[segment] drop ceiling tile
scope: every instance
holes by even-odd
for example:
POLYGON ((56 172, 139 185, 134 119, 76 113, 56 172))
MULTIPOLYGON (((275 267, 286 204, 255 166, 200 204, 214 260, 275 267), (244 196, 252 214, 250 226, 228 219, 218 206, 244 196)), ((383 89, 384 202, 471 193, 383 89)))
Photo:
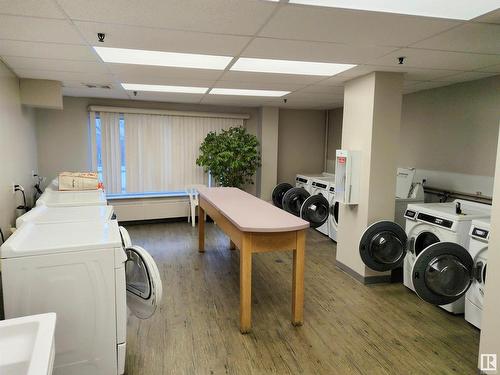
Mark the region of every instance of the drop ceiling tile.
POLYGON ((280 74, 264 73, 250 72, 228 71, 221 76, 220 80, 226 81, 247 82, 253 82, 259 84, 271 83, 280 84, 311 84, 319 81, 325 79, 325 77, 315 76, 311 76, 288 74, 280 74))
POLYGON ((404 67, 415 68, 443 69, 469 71, 500 63, 500 55, 494 55, 478 54, 422 49, 408 48, 404 48, 380 58, 372 60, 370 64, 376 65, 395 66, 398 56, 406 56, 404 67))
POLYGON ((422 82, 410 88, 403 89, 403 93, 406 94, 435 88, 447 86, 454 84, 454 82, 447 82, 439 81, 441 82, 431 81, 425 81, 427 82, 422 82))
POLYGON ((203 94, 191 94, 173 93, 151 92, 138 92, 137 96, 132 96, 133 94, 129 91, 129 96, 133 97, 134 100, 149 101, 167 102, 180 103, 199 103, 203 96, 203 94))
POLYGON ((23 57, 6 56, 2 58, 6 64, 10 66, 14 70, 46 70, 50 71, 73 72, 98 73, 107 74, 106 66, 102 63, 90 61, 79 61, 55 59, 47 59, 23 57))
POLYGON ((462 72, 457 70, 437 69, 430 69, 412 68, 405 65, 400 65, 394 64, 393 66, 373 65, 360 65, 330 78, 322 81, 317 84, 322 85, 341 85, 347 81, 376 71, 397 72, 404 73, 405 80, 416 81, 425 81, 430 80, 448 75, 456 74, 462 72))
POLYGON ((338 43, 310 42, 269 38, 255 38, 249 45, 242 54, 241 56, 250 57, 310 61, 321 62, 350 63, 365 63, 367 60, 380 57, 395 50, 395 47, 385 47, 361 45, 350 45, 338 43))
POLYGON ((69 0, 59 0, 60 4, 72 20, 81 20, 139 26, 157 27, 182 30, 203 31, 217 33, 225 33, 239 35, 252 35, 263 25, 277 5, 273 2, 263 1, 255 1, 213 0, 209 1, 191 0, 184 0, 180 1, 172 0, 157 1, 153 0, 136 1, 120 0, 89 0, 85 1, 69 0))
POLYGON ((104 80, 91 82, 84 82, 78 81, 66 80, 61 83, 64 88, 79 89, 79 88, 86 89, 85 84, 92 84, 97 86, 101 86, 105 85, 109 86, 114 90, 124 91, 124 90, 119 83, 104 80))
POLYGON ((115 81, 113 76, 109 74, 101 74, 82 72, 65 72, 57 71, 35 70, 15 70, 16 75, 21 78, 45 79, 63 81, 76 81, 93 83, 98 82, 113 82, 115 81))
POLYGON ((500 54, 500 25, 475 23, 467 23, 453 29, 411 45, 412 48, 418 48, 465 52, 491 54, 500 54))
POLYGON ((64 14, 57 5, 55 1, 51 0, 0 0, 0 14, 16 15, 23 16, 30 16, 51 18, 66 19, 64 14))
POLYGON ((248 82, 232 81, 228 81, 220 80, 216 82, 215 87, 222 88, 248 89, 276 90, 283 91, 292 91, 297 90, 305 86, 304 84, 284 83, 262 82, 254 82, 250 81, 248 82))
POLYGON ((361 45, 399 46, 405 46, 456 26, 459 22, 449 20, 384 13, 309 6, 293 5, 286 5, 281 7, 259 34, 260 36, 311 41, 319 41, 336 42, 361 45))
POLYGON ((172 52, 194 53, 220 55, 233 56, 239 54, 245 45, 250 41, 250 37, 242 36, 218 34, 173 30, 169 30, 157 28, 96 23, 92 22, 84 22, 76 21, 75 25, 82 33, 89 44, 109 47, 154 50, 172 52), (104 43, 97 43, 97 32, 104 32, 106 36, 104 43))
POLYGON ((310 93, 329 95, 343 95, 344 90, 344 86, 333 86, 321 85, 315 84, 317 85, 310 85, 295 92, 300 93, 310 93))
POLYGON ((40 42, 49 42, 73 44, 84 44, 84 42, 73 26, 67 20, 61 20, 42 18, 23 17, 19 16, 0 15, 0 39, 18 40, 40 42))
POLYGON ((124 90, 112 89, 107 89, 89 88, 83 87, 79 88, 69 87, 63 87, 63 95, 66 96, 84 97, 95 98, 105 98, 126 99, 130 98, 124 90))
POLYGON ((217 79, 208 80, 196 79, 173 77, 165 76, 161 76, 134 74, 126 74, 120 73, 118 74, 113 74, 116 80, 122 83, 147 84, 154 85, 163 85, 182 86, 205 87, 210 87, 214 85, 217 79))
POLYGON ((128 81, 131 79, 137 80, 138 79, 141 81, 133 83, 144 83, 143 81, 154 82, 155 77, 162 77, 175 79, 198 80, 202 80, 206 81, 218 79, 224 71, 205 69, 198 69, 176 68, 156 66, 148 66, 128 64, 106 63, 106 65, 110 71, 116 75, 121 81, 128 81))
POLYGON ((12 56, 38 58, 47 58, 69 60, 92 61, 99 61, 96 53, 90 47, 82 45, 33 42, 5 40, 2 40, 0 43, 0 56, 12 56))
POLYGON ((225 105, 241 106, 250 107, 255 107, 264 105, 269 102, 270 102, 269 98, 261 97, 234 96, 218 95, 205 95, 202 100, 200 104, 225 105))
POLYGON ((435 81, 458 82, 462 82, 481 79, 493 76, 499 74, 497 73, 476 72, 472 71, 473 72, 463 72, 435 79, 435 81))

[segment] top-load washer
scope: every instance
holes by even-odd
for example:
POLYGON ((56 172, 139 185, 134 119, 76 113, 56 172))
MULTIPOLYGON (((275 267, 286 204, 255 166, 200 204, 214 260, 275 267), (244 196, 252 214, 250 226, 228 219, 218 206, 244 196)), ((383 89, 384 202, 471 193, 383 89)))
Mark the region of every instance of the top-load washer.
POLYGON ((127 308, 139 318, 146 319, 154 313, 162 297, 162 284, 156 264, 150 255, 143 249, 137 246, 132 246, 125 230, 118 227, 116 220, 61 223, 27 223, 13 233, 0 248, 5 318, 10 318, 54 311, 57 315, 55 339, 56 348, 54 374, 106 375, 113 374, 123 374, 125 361, 127 308))
MULTIPOLYGON (((462 200, 457 200, 445 203, 409 204, 405 213, 407 221, 405 230, 395 222, 385 221, 376 222, 366 229, 360 241, 359 249, 362 260, 368 267, 376 271, 389 271, 403 266, 403 273, 404 285, 413 290, 423 299, 427 300, 425 294, 419 292, 422 288, 421 282, 422 272, 420 268, 429 253, 429 249, 436 244, 454 244, 460 247, 467 248, 469 244, 469 231, 472 220, 490 217, 491 206, 462 200), (417 279, 418 288, 414 283, 417 279)), ((448 311, 456 314, 464 312, 464 298, 455 299, 443 298, 438 305, 448 311)), ((443 283, 443 289, 447 289, 449 294, 456 294, 456 281, 449 272, 448 279, 444 278, 438 281, 443 283)), ((457 247, 453 245, 452 250, 457 247)))
POLYGON ((49 189, 44 191, 44 193, 40 196, 36 202, 36 206, 43 205, 50 207, 69 207, 84 206, 107 205, 106 195, 103 190, 99 189, 95 190, 71 191, 58 191, 49 189))
POLYGON ((44 205, 35 206, 35 207, 26 213, 20 216, 16 220, 16 228, 18 229, 28 222, 45 223, 73 222, 98 220, 102 221, 115 219, 117 217, 114 213, 113 206, 93 206, 71 207, 48 207, 44 205))
POLYGON ((471 284, 465 295, 465 319, 478 328, 481 328, 481 321, 485 289, 487 262, 488 243, 490 238, 491 224, 490 219, 478 219, 472 221, 470 232, 470 237, 469 252, 473 260, 473 271, 471 284))

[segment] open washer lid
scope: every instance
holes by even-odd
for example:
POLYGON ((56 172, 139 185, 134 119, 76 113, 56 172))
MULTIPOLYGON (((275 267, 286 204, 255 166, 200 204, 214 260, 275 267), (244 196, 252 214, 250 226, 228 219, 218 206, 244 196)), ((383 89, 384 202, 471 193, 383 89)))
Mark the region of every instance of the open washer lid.
POLYGON ((401 266, 407 251, 407 236, 405 231, 397 223, 390 221, 380 221, 373 224, 367 228, 360 239, 359 248, 360 256, 366 266, 373 270, 382 272, 392 270, 401 266))
POLYGON ((275 187, 272 192, 272 200, 274 205, 280 208, 283 208, 282 203, 284 194, 289 190, 293 188, 292 184, 286 183, 281 183, 276 186, 275 187))
POLYGON ((147 319, 153 315, 161 302, 162 298, 162 284, 159 271, 154 260, 146 250, 138 246, 131 246, 126 249, 127 259, 125 264, 126 280, 127 305, 134 315, 141 319, 147 319))
POLYGON ((445 305, 454 302, 464 295, 470 286, 473 278, 473 271, 474 263, 472 257, 466 249, 457 243, 449 242, 440 242, 431 245, 425 249, 418 255, 412 268, 412 279, 415 290, 418 296, 427 302, 436 305, 445 305))
POLYGON ((317 194, 308 197, 303 203, 300 210, 300 217, 310 223, 311 227, 315 228, 319 227, 325 223, 328 219, 329 215, 329 203, 327 199, 321 194, 317 194))
POLYGON ((301 207, 304 202, 310 195, 304 188, 296 187, 289 190, 285 193, 283 197, 282 206, 287 212, 291 213, 296 216, 300 216, 301 207))

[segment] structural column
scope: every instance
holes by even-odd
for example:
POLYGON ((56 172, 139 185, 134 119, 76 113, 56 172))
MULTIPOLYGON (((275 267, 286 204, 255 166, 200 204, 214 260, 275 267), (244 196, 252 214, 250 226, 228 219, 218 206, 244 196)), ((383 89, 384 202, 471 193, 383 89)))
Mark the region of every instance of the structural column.
POLYGON ((265 200, 271 200, 271 194, 273 189, 277 183, 278 155, 278 134, 279 112, 279 108, 275 107, 262 107, 260 110, 260 119, 258 137, 261 144, 262 165, 257 176, 257 196, 265 200))
POLYGON ((367 227, 378 220, 394 220, 397 160, 399 149, 399 139, 401 115, 403 73, 375 72, 345 83, 342 143, 342 149, 360 151, 361 162, 360 171, 360 195, 359 204, 354 206, 340 205, 337 251, 337 265, 364 283, 384 281, 388 279, 388 275, 372 271, 365 266, 359 255, 359 241, 362 234, 367 227))
POLYGON ((500 135, 497 151, 497 158, 496 162, 493 198, 493 204, 491 214, 491 232, 488 246, 487 273, 487 281, 484 302, 481 326, 480 347, 478 359, 478 368, 482 370, 484 374, 497 374, 500 369, 500 302, 498 296, 498 289, 500 285, 500 184, 500 135), (495 361, 496 356, 496 370, 494 369, 495 361))

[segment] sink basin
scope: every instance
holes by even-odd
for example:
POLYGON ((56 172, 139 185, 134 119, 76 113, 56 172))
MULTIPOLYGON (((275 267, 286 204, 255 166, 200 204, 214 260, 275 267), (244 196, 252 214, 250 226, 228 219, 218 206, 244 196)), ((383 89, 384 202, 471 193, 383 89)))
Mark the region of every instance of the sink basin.
POLYGON ((56 317, 56 313, 48 313, 17 318, 0 321, 0 374, 5 375, 50 375, 52 372, 55 351, 54 340, 56 317))

